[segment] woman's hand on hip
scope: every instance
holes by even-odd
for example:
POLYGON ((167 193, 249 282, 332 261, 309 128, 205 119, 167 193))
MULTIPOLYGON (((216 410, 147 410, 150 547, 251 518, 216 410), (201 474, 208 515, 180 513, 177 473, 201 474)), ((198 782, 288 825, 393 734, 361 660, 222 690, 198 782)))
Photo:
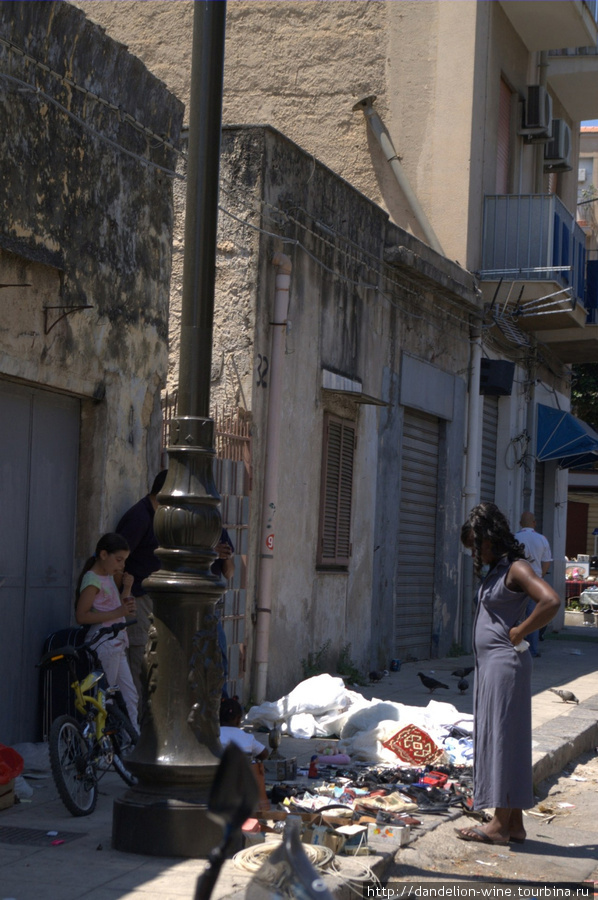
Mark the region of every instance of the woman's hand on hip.
POLYGON ((523 634, 518 626, 515 626, 510 629, 509 634, 509 639, 513 645, 513 646, 517 646, 524 639, 525 635, 523 634))

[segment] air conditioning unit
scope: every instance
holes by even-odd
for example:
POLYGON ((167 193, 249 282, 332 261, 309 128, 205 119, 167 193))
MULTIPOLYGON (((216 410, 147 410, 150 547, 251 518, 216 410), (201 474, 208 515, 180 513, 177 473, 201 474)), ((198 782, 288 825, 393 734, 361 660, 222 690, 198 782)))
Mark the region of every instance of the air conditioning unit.
POLYGON ((545 168, 550 169, 570 170, 571 142, 571 130, 568 124, 562 119, 554 118, 552 124, 552 136, 549 142, 544 146, 544 164, 545 168))
POLYGON ((552 99, 544 85, 527 85, 526 99, 523 105, 523 119, 520 134, 527 135, 531 137, 549 137, 552 120, 552 99))

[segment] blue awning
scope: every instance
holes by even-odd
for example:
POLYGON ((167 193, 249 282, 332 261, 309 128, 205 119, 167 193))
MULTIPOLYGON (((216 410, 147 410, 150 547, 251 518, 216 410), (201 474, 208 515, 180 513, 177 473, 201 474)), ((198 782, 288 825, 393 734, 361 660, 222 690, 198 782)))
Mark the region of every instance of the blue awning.
POLYGON ((560 468, 586 468, 598 461, 598 434, 588 425, 568 412, 538 404, 536 455, 537 461, 557 460, 560 468))

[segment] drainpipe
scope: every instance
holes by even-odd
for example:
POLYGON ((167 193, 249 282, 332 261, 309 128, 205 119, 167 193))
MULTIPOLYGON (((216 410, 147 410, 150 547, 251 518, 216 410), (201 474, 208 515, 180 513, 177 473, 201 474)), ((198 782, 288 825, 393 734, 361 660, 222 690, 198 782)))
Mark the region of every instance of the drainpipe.
MULTIPOLYGON (((466 439, 467 447, 465 483, 463 494, 464 515, 463 522, 467 517, 470 511, 479 501, 481 458, 481 434, 483 413, 482 406, 482 396, 480 392, 480 378, 482 353, 481 324, 472 325, 469 395, 466 439)), ((461 644, 466 652, 471 652, 472 621, 473 571, 472 559, 464 554, 463 576, 461 644)))
POLYGON ((519 510, 517 515, 526 510, 535 512, 532 502, 532 495, 534 491, 535 473, 537 463, 535 458, 537 441, 536 428, 536 393, 537 359, 536 347, 528 360, 528 382, 525 393, 526 411, 526 429, 528 436, 527 463, 524 467, 523 488, 522 492, 523 504, 523 509, 519 510))
POLYGON ((412 189, 407 176, 404 171, 397 153, 387 130, 373 106, 376 96, 372 95, 361 99, 353 106, 353 110, 361 109, 387 160, 404 196, 408 203, 425 237, 426 242, 438 253, 444 255, 439 241, 417 197, 412 189))
POLYGON ((289 301, 290 276, 292 268, 291 260, 284 254, 276 253, 271 263, 277 269, 271 351, 266 437, 265 470, 260 537, 260 557, 258 579, 258 604, 256 610, 256 640, 255 661, 256 669, 255 696, 258 704, 265 700, 268 670, 270 629, 272 598, 272 578, 274 555, 274 519, 276 515, 282 395, 282 367, 289 301))
MULTIPOLYGON (((535 193, 540 194, 544 193, 543 187, 544 185, 544 153, 545 143, 538 143, 536 146, 535 169, 535 193)), ((542 50, 539 55, 538 70, 539 68, 538 78, 539 84, 545 88, 547 84, 548 56, 548 51, 542 50)))

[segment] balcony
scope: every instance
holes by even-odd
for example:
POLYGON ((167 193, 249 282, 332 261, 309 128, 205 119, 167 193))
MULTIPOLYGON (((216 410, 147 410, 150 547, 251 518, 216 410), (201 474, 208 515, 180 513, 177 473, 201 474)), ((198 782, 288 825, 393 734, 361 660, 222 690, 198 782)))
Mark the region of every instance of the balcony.
POLYGON ((582 0, 535 0, 531 3, 524 0, 501 0, 500 5, 513 27, 530 51, 558 49, 565 47, 582 47, 596 45, 598 38, 596 19, 596 1, 586 2, 582 0))
POLYGON ((555 93, 574 122, 598 118, 598 48, 595 42, 591 46, 553 51, 549 52, 549 63, 547 74, 549 88, 555 93))
POLYGON ((586 264, 585 235, 571 214, 556 195, 490 195, 485 198, 483 231, 482 270, 478 273, 485 302, 524 332, 533 332, 538 340, 549 345, 564 362, 579 362, 594 361, 598 356, 598 325, 593 324, 598 306, 598 296, 589 300, 586 291, 586 264))

